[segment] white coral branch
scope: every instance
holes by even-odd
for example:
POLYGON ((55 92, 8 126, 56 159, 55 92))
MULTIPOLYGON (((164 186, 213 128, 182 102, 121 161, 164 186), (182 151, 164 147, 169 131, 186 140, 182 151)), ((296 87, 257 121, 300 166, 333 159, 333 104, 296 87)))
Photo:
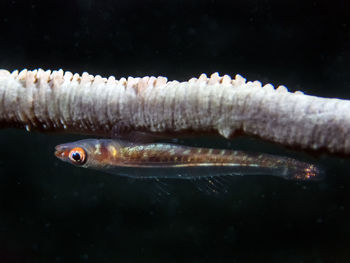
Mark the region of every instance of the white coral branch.
POLYGON ((181 132, 188 131, 201 132, 216 131, 227 138, 238 132, 286 145, 316 150, 325 149, 330 152, 350 154, 350 101, 305 95, 301 92, 290 93, 283 85, 275 89, 270 83, 264 86, 258 81, 250 82, 238 75, 233 79, 226 75, 221 77, 215 72, 209 79, 203 74, 186 82, 170 81, 163 77, 123 78, 117 81, 114 77, 104 78, 83 73, 81 76, 60 70, 51 72, 40 70, 30 71, 25 70, 10 72, 0 69, 0 125, 5 126, 23 127, 45 131, 62 131, 110 136, 114 127, 136 129, 152 132, 181 132))

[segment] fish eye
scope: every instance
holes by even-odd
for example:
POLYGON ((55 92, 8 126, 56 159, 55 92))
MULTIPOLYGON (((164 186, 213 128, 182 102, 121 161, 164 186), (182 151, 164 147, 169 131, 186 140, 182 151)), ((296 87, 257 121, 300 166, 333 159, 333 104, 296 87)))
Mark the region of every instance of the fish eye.
POLYGON ((80 147, 76 147, 72 149, 71 149, 69 153, 69 158, 72 162, 74 164, 81 165, 85 163, 86 161, 86 154, 84 149, 80 147))

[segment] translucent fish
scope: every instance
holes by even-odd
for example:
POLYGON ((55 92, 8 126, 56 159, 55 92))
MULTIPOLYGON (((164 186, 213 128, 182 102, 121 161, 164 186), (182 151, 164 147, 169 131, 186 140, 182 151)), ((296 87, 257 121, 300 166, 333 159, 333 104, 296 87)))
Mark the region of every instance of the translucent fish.
POLYGON ((317 180, 321 178, 322 172, 316 165, 304 162, 291 158, 259 153, 248 153, 241 151, 237 151, 217 149, 190 147, 175 144, 157 143, 150 143, 140 144, 121 140, 105 139, 89 139, 58 145, 55 154, 59 159, 81 167, 95 169, 106 172, 136 178, 163 178, 196 179, 229 175, 270 175, 279 177, 285 179, 306 181, 311 180, 317 180))

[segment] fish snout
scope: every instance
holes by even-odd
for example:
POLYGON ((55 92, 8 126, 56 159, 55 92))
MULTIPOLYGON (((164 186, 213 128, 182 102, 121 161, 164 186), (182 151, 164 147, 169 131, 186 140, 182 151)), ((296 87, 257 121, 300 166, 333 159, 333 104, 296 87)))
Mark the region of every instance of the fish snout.
POLYGON ((63 145, 58 145, 55 147, 55 151, 54 153, 57 158, 64 160, 68 158, 69 152, 69 148, 67 146, 63 145))

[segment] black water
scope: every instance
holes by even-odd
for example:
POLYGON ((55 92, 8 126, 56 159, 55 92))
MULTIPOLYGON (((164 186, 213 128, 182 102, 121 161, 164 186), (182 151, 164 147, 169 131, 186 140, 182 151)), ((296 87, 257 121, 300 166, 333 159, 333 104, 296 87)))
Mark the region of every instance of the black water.
MULTIPOLYGON (((192 183, 184 181, 172 181, 160 186, 148 181, 138 181, 73 167, 56 159, 53 154, 54 145, 83 138, 78 136, 31 133, 19 130, 0 130, 0 262, 254 262, 346 262, 350 261, 349 159, 321 154, 316 160, 326 168, 326 177, 323 181, 310 183, 297 183, 268 176, 235 177, 230 180, 225 188, 227 193, 212 195, 198 191, 192 183)), ((185 80, 204 72, 209 74, 216 71, 233 76, 238 72, 250 80, 258 79, 264 83, 283 84, 292 89, 320 96, 349 98, 350 78, 349 4, 345 1, 147 1, 90 1, 5 1, 0 2, 0 67, 11 70, 25 68, 63 69, 80 73, 84 71, 94 74, 124 76, 164 75, 171 79, 185 80)), ((190 145, 229 148, 283 154, 305 160, 314 160, 312 156, 251 139, 237 139, 230 142, 215 138, 199 138, 184 142, 190 145)))

